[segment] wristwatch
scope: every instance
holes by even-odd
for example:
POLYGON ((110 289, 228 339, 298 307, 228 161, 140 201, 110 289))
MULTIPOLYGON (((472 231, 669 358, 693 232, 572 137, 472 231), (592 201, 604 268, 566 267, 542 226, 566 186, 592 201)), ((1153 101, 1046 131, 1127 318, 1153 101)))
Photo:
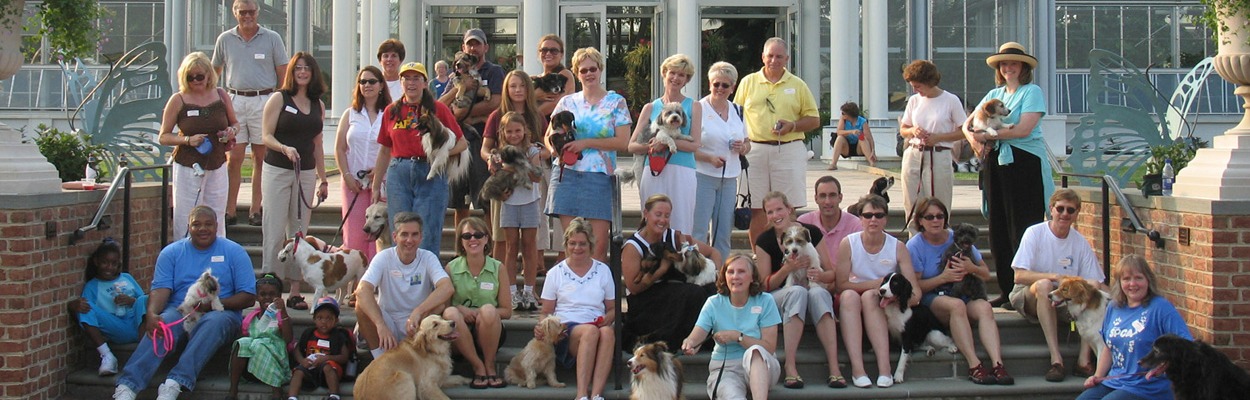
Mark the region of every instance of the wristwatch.
POLYGON ((745 335, 744 334, 740 332, 740 335, 737 341, 738 343, 742 343, 743 340, 745 335))

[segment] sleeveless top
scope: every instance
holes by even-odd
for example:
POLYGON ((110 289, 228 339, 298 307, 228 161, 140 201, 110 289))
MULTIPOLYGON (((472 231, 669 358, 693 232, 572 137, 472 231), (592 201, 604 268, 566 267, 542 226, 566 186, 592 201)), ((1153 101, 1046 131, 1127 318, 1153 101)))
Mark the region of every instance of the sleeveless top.
MULTIPOLYGON (((646 258, 651 256, 650 243, 645 240, 638 231, 634 235, 627 239, 626 244, 632 245, 639 250, 642 258, 646 258)), ((673 281, 686 282, 686 275, 679 271, 676 267, 672 265, 664 275, 655 280, 656 282, 667 281, 673 281)), ((678 251, 680 251, 676 244, 674 237, 675 231, 671 228, 666 230, 663 236, 662 242, 668 244, 678 251)))
MULTIPOLYGON (((693 152, 676 151, 668 161, 668 165, 678 165, 694 169, 696 165, 693 152)), ((695 101, 691 98, 687 97, 681 103, 682 108, 688 118, 681 128, 682 134, 689 135, 692 127, 692 107, 695 101)), ((652 104, 652 111, 649 120, 653 123, 660 114, 665 103, 660 99, 657 98, 652 104)), ((648 161, 643 165, 650 165, 648 161)))
POLYGON ((898 241, 893 235, 885 234, 885 242, 881 250, 875 254, 869 254, 865 249, 862 239, 862 232, 857 232, 847 236, 850 245, 851 257, 851 274, 849 280, 854 283, 869 281, 882 278, 892 272, 896 272, 899 262, 897 255, 898 241))
MULTIPOLYGON (((315 168, 315 158, 313 153, 315 149, 314 138, 322 133, 323 123, 323 112, 320 108, 320 102, 310 102, 310 110, 308 114, 301 113, 293 101, 292 96, 283 92, 282 95, 284 107, 280 109, 274 136, 281 144, 293 147, 297 150, 300 158, 299 170, 309 170, 315 168)), ((264 163, 289 170, 294 168, 290 160, 282 153, 275 151, 268 151, 265 157, 264 163)))
POLYGON ((212 149, 206 154, 202 154, 193 146, 181 144, 175 146, 172 159, 175 163, 188 167, 198 163, 203 170, 214 170, 219 168, 226 162, 226 151, 225 144, 220 142, 218 132, 226 129, 229 125, 227 113, 222 97, 222 91, 218 89, 219 99, 204 106, 188 104, 184 102, 177 115, 175 123, 179 130, 179 136, 187 137, 199 134, 207 134, 206 140, 212 144, 212 149))

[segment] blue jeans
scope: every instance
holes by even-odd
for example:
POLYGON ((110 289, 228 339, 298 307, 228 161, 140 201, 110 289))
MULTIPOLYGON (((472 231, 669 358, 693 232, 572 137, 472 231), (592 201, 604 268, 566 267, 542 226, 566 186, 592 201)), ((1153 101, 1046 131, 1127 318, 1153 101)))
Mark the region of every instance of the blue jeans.
MULTIPOLYGON (((239 336, 242 322, 241 314, 237 311, 210 311, 201 318, 176 364, 167 377, 175 381, 189 390, 194 390, 198 375, 205 364, 213 357, 220 346, 231 342, 239 336)), ((149 331, 140 341, 137 348, 128 361, 117 381, 118 386, 125 385, 137 393, 148 387, 148 382, 163 362, 163 357, 158 357, 153 351, 153 342, 149 331)), ((162 320, 168 323, 179 320, 183 316, 176 310, 177 304, 170 304, 161 314, 162 320)), ((187 337, 182 324, 180 323, 170 328, 176 345, 187 337)), ((163 340, 159 345, 164 347, 163 340)))
POLYGON ((1146 399, 1126 391, 1114 389, 1101 384, 1085 390, 1076 400, 1146 400, 1146 399))
POLYGON ((443 226, 448 202, 449 188, 447 179, 440 175, 432 179, 425 179, 431 169, 428 162, 400 158, 392 160, 388 167, 386 179, 387 210, 393 230, 395 216, 400 212, 414 212, 422 218, 422 238, 420 247, 439 255, 443 226))
POLYGON ((694 215, 694 229, 691 233, 695 239, 708 243, 709 231, 709 222, 715 239, 714 243, 709 243, 721 254, 722 259, 727 258, 729 254, 733 222, 733 215, 737 190, 737 177, 723 178, 701 174, 697 174, 696 201, 694 215))

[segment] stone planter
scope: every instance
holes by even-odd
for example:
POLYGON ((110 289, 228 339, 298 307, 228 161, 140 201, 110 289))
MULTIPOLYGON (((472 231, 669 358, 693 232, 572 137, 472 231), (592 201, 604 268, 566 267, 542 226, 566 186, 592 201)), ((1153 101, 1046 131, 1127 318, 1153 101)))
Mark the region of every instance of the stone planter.
MULTIPOLYGON (((55 169, 38 150, 34 143, 21 143, 21 134, 0 122, 0 153, 5 155, 0 161, 0 194, 37 194, 61 192, 60 180, 55 169)), ((20 69, 23 59, 20 49, 20 35, 14 34, 0 35, 0 82, 10 78, 20 69)), ((14 15, 12 21, 21 21, 21 15, 26 0, 11 0, 9 8, 0 10, 1 15, 14 15)), ((20 31, 20 26, 0 29, 12 29, 20 31)))

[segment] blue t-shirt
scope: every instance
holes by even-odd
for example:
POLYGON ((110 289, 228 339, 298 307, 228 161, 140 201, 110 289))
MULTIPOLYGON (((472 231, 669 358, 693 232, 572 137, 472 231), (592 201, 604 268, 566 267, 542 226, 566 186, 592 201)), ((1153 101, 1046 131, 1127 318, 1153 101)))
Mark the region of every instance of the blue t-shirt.
MULTIPOLYGON (((954 233, 948 229, 948 236, 946 242, 940 245, 933 245, 923 239, 923 235, 915 235, 905 244, 911 256, 913 268, 919 275, 919 279, 926 279, 931 278, 940 274, 942 270, 943 257, 947 248, 953 244, 954 233)), ((972 261, 978 263, 982 261, 981 254, 974 245, 969 256, 972 261)))
POLYGON ((84 286, 82 297, 94 309, 98 309, 106 313, 121 316, 129 314, 134 310, 134 306, 117 306, 113 299, 120 294, 125 294, 135 299, 139 299, 143 294, 142 288, 129 273, 121 273, 111 281, 105 281, 95 278, 88 281, 84 286))
POLYGON ((1109 348, 1112 364, 1107 376, 1116 377, 1102 382, 1106 386, 1114 389, 1123 390, 1144 398, 1157 399, 1173 399, 1171 381, 1165 376, 1158 376, 1148 380, 1144 379, 1146 371, 1137 362, 1149 353, 1155 340, 1164 334, 1174 334, 1193 341, 1189 328, 1171 303, 1161 296, 1154 296, 1149 302, 1134 308, 1123 307, 1113 303, 1108 307, 1101 333, 1109 348))
MULTIPOLYGON (((1054 190, 1054 181, 1052 177, 1052 167, 1048 160, 1046 145, 1039 120, 1027 137, 999 140, 993 142, 999 151, 997 161, 998 165, 1011 165, 1014 161, 1014 155, 1013 148, 1025 151, 1039 158, 1041 169, 1038 178, 1043 187, 1042 204, 1047 204, 1054 190)), ((1015 92, 1008 94, 1004 85, 989 91, 977 106, 978 110, 986 102, 992 99, 1002 100, 1005 106, 1013 112, 1009 115, 1003 118, 1003 122, 1009 124, 1019 123, 1020 117, 1026 113, 1040 113, 1043 117, 1047 114, 1045 98, 1040 87, 1035 84, 1025 84, 1019 86, 1015 92)))
POLYGON ((219 298, 225 299, 239 292, 255 294, 255 273, 249 256, 242 246, 224 237, 217 237, 212 245, 206 250, 197 249, 188 238, 181 239, 163 248, 157 259, 152 286, 152 290, 161 288, 170 289, 172 293, 166 308, 180 305, 188 290, 206 269, 210 269, 220 285, 219 298))
MULTIPOLYGON (((729 296, 725 295, 715 295, 707 299, 696 322, 697 326, 711 333, 724 330, 735 330, 753 338, 761 338, 761 332, 763 328, 781 324, 781 317, 771 293, 764 292, 754 296, 749 297, 745 307, 736 307, 731 304, 729 296)), ((712 356, 712 360, 741 359, 746 350, 741 344, 734 342, 724 344, 716 344, 712 356)))

